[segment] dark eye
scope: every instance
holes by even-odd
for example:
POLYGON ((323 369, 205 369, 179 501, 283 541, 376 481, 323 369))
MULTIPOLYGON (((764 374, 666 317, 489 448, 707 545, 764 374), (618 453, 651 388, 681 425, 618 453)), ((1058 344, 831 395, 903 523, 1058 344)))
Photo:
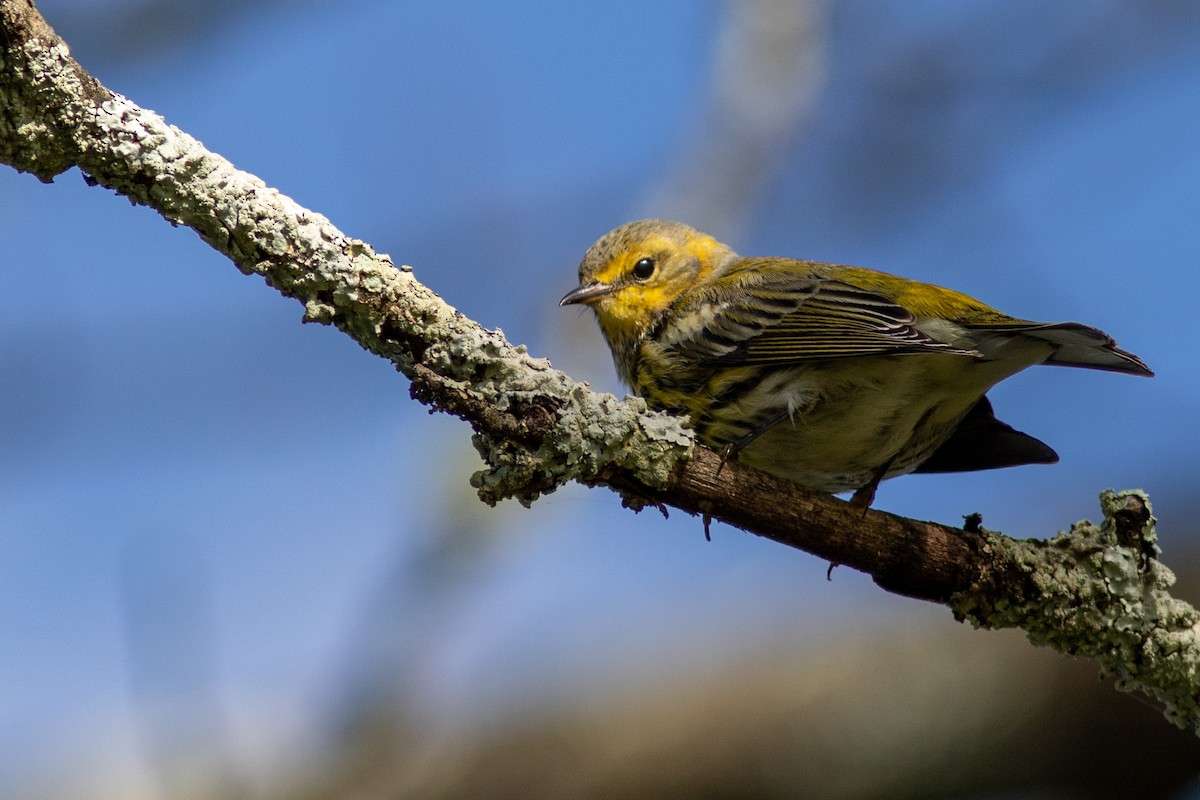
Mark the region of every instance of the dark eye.
POLYGON ((632 275, 635 280, 644 281, 650 278, 653 274, 655 270, 656 264, 655 260, 650 258, 642 258, 635 263, 632 270, 632 275))

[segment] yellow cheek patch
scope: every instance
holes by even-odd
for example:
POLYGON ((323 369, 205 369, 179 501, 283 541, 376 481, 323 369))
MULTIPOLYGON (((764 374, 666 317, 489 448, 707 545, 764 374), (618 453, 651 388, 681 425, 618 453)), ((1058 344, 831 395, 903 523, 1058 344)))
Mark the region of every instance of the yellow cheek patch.
POLYGON ((684 248, 699 261, 699 270, 696 276, 696 281, 703 281, 711 272, 719 254, 728 252, 727 248, 708 234, 698 234, 688 239, 684 248))

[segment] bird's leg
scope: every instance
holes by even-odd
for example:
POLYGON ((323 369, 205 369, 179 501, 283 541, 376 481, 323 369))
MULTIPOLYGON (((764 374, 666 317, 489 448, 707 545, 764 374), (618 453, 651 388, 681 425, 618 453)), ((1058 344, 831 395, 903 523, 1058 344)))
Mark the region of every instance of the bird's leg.
POLYGON ((851 505, 862 508, 864 517, 873 502, 879 485, 887 473, 895 459, 894 455, 880 466, 869 482, 856 490, 849 501, 851 505))
POLYGON ((790 417, 790 411, 784 410, 756 427, 747 434, 721 449, 721 464, 718 470, 718 475, 726 462, 737 458, 739 452, 772 427, 790 417))

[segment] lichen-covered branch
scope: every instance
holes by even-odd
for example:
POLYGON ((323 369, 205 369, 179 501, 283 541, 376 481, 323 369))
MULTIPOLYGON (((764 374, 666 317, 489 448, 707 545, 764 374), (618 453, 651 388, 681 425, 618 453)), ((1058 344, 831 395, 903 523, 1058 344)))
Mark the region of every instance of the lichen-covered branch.
POLYGON ((28 0, 0 0, 0 161, 47 181, 75 166, 91 181, 154 209, 173 224, 189 227, 246 274, 255 274, 304 306, 304 320, 335 326, 409 376, 413 398, 468 421, 486 467, 471 479, 486 503, 512 497, 526 504, 570 480, 611 487, 632 507, 670 506, 721 521, 871 574, 879 585, 898 593, 948 603, 958 616, 984 627, 1022 626, 1036 643, 1097 658, 1123 689, 1139 689, 1160 701, 1176 723, 1200 729, 1200 651, 1195 610, 1166 593, 1174 578, 1160 562, 1148 505, 1139 493, 1105 494, 1103 524, 1084 523, 1048 541, 1017 541, 974 527, 962 530, 858 508, 739 465, 698 446, 678 419, 647 410, 643 401, 596 393, 488 329, 462 316, 390 259, 226 161, 157 115, 104 88, 81 68, 28 0))
POLYGON ((485 329, 462 316, 414 278, 411 269, 397 266, 363 242, 346 236, 321 215, 308 210, 216 154, 157 115, 100 86, 71 59, 67 48, 26 0, 3 0, 0 27, 0 160, 46 181, 76 165, 88 178, 162 214, 171 223, 190 227, 246 274, 259 274, 280 292, 305 304, 305 320, 338 326, 368 350, 388 359, 413 380, 413 395, 469 419, 479 433, 478 444, 490 468, 475 478, 481 495, 488 503, 513 496, 525 503, 569 480, 598 480, 599 473, 617 466, 647 486, 662 486, 675 463, 689 455, 692 437, 674 418, 647 412, 643 405, 596 394, 506 341, 501 332, 485 329))
POLYGON ((1160 701, 1169 719, 1200 734, 1200 615, 1191 605, 1168 594, 1176 578, 1160 560, 1154 521, 1148 498, 1140 490, 1117 493, 1110 490, 1101 493, 1102 524, 1080 521, 1048 540, 1017 540, 985 531, 989 566, 970 587, 951 597, 950 605, 956 615, 984 628, 1019 627, 1031 641, 1073 655, 1095 658, 1123 691, 1141 690, 1160 701))

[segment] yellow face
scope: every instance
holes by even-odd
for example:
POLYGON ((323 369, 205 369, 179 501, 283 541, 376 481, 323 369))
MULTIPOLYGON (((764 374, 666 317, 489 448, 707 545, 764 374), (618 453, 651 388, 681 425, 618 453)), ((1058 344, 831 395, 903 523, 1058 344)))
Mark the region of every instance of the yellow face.
POLYGON ((584 303, 592 307, 611 346, 640 338, 651 328, 658 318, 681 293, 707 280, 718 267, 737 257, 732 251, 709 236, 680 223, 644 219, 618 228, 596 242, 584 257, 579 270, 580 286, 562 299, 562 304, 584 303))

